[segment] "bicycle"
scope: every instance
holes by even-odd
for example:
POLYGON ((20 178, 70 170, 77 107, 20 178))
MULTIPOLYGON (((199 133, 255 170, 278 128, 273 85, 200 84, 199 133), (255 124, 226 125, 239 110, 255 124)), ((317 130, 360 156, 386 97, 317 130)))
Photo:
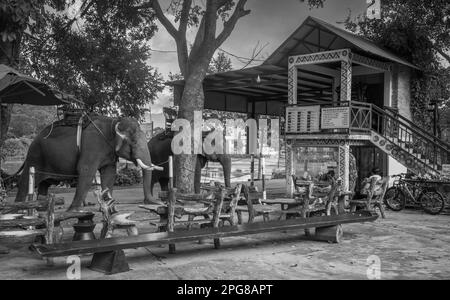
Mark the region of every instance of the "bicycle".
POLYGON ((445 201, 443 196, 434 187, 428 186, 426 180, 418 178, 416 179, 408 179, 405 177, 409 174, 400 174, 392 176, 394 178, 399 178, 394 181, 394 185, 386 191, 384 199, 385 205, 390 209, 397 212, 403 210, 407 205, 418 206, 422 208, 427 213, 431 215, 437 215, 441 213, 445 206, 445 201))

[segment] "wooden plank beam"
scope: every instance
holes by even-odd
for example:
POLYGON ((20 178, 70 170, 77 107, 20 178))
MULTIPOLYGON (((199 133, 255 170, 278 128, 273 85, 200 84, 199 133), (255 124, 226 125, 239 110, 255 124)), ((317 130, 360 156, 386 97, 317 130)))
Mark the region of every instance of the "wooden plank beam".
POLYGON ((251 223, 235 226, 227 226, 215 228, 202 229, 187 231, 182 231, 155 233, 132 236, 76 242, 47 245, 34 244, 33 248, 37 253, 43 257, 56 257, 114 251, 124 249, 131 249, 163 244, 173 244, 183 242, 195 241, 201 239, 209 239, 251 235, 256 234, 289 230, 293 230, 298 231, 309 228, 316 228, 327 227, 342 224, 370 222, 375 221, 378 217, 377 213, 361 211, 361 212, 330 216, 305 218, 280 221, 275 221, 251 223))

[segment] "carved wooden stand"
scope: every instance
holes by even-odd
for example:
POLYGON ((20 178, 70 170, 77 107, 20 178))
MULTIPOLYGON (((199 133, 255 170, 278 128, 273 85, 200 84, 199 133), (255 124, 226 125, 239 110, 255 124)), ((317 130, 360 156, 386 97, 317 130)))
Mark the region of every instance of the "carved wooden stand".
MULTIPOLYGON (((107 275, 111 275, 126 272, 130 270, 124 251, 121 249, 111 251, 95 253, 91 261, 89 268, 95 271, 101 272, 107 275)), ((108 190, 100 192, 101 191, 96 191, 97 200, 100 206, 100 210, 103 216, 103 226, 100 237, 101 239, 110 238, 112 235, 114 225, 112 223, 112 215, 117 212, 114 205, 115 200, 111 196, 108 190)))

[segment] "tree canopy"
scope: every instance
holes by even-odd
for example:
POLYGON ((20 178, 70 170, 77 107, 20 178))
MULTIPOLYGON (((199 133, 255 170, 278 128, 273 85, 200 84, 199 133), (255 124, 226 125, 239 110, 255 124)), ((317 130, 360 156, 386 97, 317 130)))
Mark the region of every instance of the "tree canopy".
POLYGON ((134 8, 142 1, 127 1, 117 0, 111 1, 89 0, 82 1, 8 0, 0 9, 19 17, 12 17, 7 20, 8 27, 0 32, 3 37, 13 40, 21 36, 20 66, 35 77, 62 91, 72 94, 77 98, 85 102, 90 109, 99 113, 116 115, 120 114, 140 118, 144 112, 142 108, 153 101, 162 89, 162 79, 159 73, 147 64, 151 53, 148 43, 157 29, 152 9, 139 9, 134 8), (69 9, 74 10, 75 14, 69 15, 69 9))

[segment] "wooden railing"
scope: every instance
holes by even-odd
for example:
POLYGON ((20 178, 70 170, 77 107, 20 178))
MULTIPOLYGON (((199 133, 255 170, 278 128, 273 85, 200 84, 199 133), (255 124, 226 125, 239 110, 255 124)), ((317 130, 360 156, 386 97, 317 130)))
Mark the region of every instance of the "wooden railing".
MULTIPOLYGON (((348 122, 346 128, 323 129, 323 125, 321 121, 318 132, 303 132, 300 134, 365 134, 369 135, 374 132, 382 136, 390 142, 423 162, 425 162, 437 171, 442 170, 442 165, 450 163, 450 145, 439 139, 414 123, 393 110, 388 108, 382 109, 373 104, 353 101, 349 102, 322 102, 315 104, 321 107, 321 113, 324 108, 337 108, 348 107, 348 120, 343 120, 348 122)), ((301 107, 307 107, 312 105, 295 105, 301 107)))

